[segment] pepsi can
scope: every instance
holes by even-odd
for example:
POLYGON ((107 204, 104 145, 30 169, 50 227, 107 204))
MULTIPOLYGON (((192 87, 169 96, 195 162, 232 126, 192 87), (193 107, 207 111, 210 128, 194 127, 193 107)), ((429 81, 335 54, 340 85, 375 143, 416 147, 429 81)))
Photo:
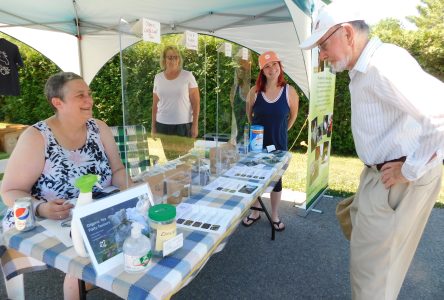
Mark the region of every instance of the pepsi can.
POLYGON ((22 231, 29 231, 35 227, 35 217, 33 212, 32 203, 32 197, 22 197, 15 200, 13 211, 14 209, 14 216, 15 226, 17 230, 22 231))

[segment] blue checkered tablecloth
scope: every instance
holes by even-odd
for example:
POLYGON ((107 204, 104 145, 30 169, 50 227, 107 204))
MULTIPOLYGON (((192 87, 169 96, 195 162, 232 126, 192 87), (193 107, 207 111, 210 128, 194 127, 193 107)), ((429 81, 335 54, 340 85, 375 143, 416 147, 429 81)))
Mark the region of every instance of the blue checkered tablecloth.
MULTIPOLYGON (((168 257, 162 258, 155 258, 146 272, 139 274, 128 274, 121 268, 113 270, 98 277, 89 259, 77 256, 73 247, 67 247, 56 238, 47 236, 43 227, 39 226, 33 230, 26 232, 18 232, 14 228, 4 233, 5 245, 25 255, 44 262, 49 265, 100 287, 126 299, 162 299, 169 298, 177 292, 193 278, 205 264, 211 255, 219 250, 236 228, 256 198, 265 192, 270 192, 287 168, 291 157, 291 153, 286 153, 281 158, 280 162, 275 165, 276 170, 271 178, 267 181, 252 196, 246 197, 234 196, 216 191, 209 191, 202 189, 188 198, 184 202, 234 210, 235 214, 226 232, 222 234, 217 234, 198 231, 190 231, 178 228, 178 232, 182 232, 184 236, 184 245, 168 257)), ((10 260, 8 268, 14 268, 14 260, 10 260)))

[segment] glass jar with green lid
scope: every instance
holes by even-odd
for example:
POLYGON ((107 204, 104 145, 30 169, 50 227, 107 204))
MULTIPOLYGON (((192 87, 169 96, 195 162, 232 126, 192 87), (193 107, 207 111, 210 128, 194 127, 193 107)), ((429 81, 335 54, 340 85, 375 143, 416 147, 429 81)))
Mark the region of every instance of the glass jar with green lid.
POLYGON ((149 208, 148 214, 149 220, 150 225, 152 233, 152 239, 153 255, 159 256, 163 256, 163 243, 168 240, 176 236, 176 224, 175 220, 176 214, 176 210, 175 206, 168 204, 158 204, 149 208))

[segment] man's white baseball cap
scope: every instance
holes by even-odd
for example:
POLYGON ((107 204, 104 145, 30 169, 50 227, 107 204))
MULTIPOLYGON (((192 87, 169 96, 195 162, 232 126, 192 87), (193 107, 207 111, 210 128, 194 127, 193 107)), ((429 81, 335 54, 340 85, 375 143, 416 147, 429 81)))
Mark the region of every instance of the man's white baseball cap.
POLYGON ((356 5, 351 1, 342 1, 338 0, 328 5, 321 8, 317 17, 314 23, 314 27, 311 36, 304 41, 299 45, 300 48, 306 50, 311 49, 317 46, 318 41, 326 34, 329 29, 336 25, 349 22, 360 20, 364 20, 360 12, 356 9, 356 5))

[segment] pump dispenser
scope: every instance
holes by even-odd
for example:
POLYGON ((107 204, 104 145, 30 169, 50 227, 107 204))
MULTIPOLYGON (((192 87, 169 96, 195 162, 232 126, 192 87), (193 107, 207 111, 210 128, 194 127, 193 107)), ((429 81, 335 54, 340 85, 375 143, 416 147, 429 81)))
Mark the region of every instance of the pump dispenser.
POLYGON ((152 255, 150 238, 149 239, 141 233, 143 225, 137 222, 133 222, 132 225, 131 236, 126 239, 123 245, 124 263, 124 268, 126 272, 131 273, 138 273, 144 271, 148 266, 151 260, 152 255))
MULTIPOLYGON (((88 204, 92 202, 92 190, 93 186, 97 184, 100 179, 99 175, 92 174, 88 174, 80 177, 75 180, 75 185, 80 191, 79 196, 77 200, 75 208, 73 210, 73 220, 77 220, 76 215, 76 211, 77 207, 82 206, 88 204)), ((74 247, 78 255, 82 257, 88 257, 88 254, 85 248, 82 236, 80 230, 79 225, 74 221, 71 224, 71 235, 73 242, 74 247)))

